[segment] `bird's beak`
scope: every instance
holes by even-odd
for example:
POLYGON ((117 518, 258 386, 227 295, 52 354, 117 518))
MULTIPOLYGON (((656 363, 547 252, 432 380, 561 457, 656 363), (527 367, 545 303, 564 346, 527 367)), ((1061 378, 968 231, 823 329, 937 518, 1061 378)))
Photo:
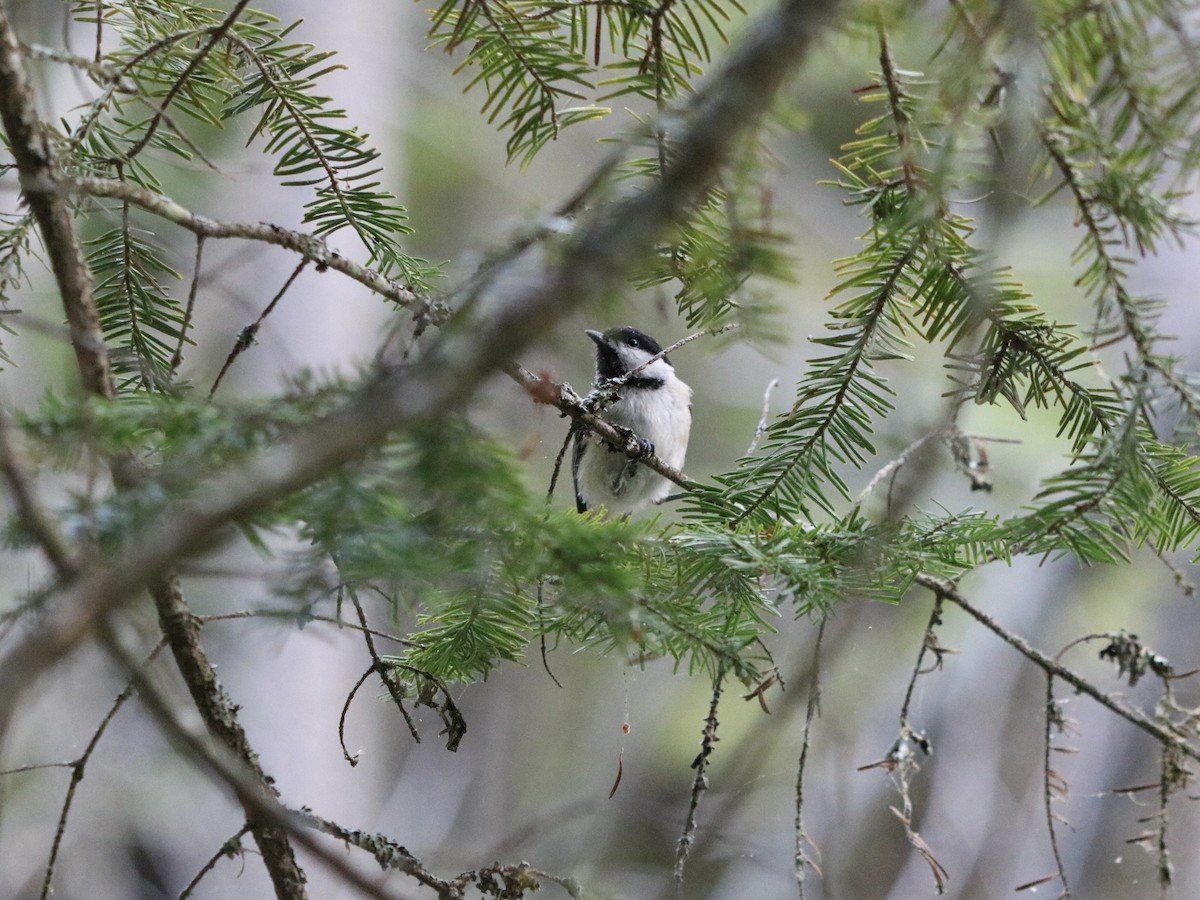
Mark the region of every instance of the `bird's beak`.
POLYGON ((590 337, 597 346, 602 347, 607 346, 608 342, 604 334, 601 332, 589 329, 584 332, 590 337))

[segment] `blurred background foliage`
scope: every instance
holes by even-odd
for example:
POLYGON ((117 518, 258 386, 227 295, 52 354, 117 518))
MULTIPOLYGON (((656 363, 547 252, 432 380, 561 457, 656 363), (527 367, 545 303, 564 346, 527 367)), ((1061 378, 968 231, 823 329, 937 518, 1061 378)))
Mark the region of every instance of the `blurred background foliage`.
MULTIPOLYGON (((805 884, 808 897, 907 898, 934 894, 934 880, 889 808, 900 803, 892 775, 865 767, 888 754, 933 597, 908 585, 917 570, 957 576, 974 602, 1050 655, 1082 635, 1126 630, 1184 671, 1197 665, 1191 465, 1197 328, 1190 309, 1196 97, 1193 7, 1148 0, 1109 4, 1046 3, 859 4, 823 39, 699 211, 651 256, 626 294, 559 327, 521 361, 584 389, 593 369, 583 328, 633 323, 667 343, 697 328, 736 320, 738 332, 689 344, 671 358, 696 395, 687 472, 706 486, 678 505, 624 524, 580 520, 561 485, 549 511, 541 503, 567 423, 503 378, 490 382, 462 420, 407 435, 243 525, 242 539, 189 561, 182 574, 211 655, 283 797, 350 827, 390 834, 440 872, 518 858, 581 881, 590 897, 667 897, 713 679, 732 671, 724 696, 684 896, 722 898, 794 896, 795 784, 819 618, 829 614, 821 650, 821 708, 806 769, 805 823, 821 873, 805 884), (469 726, 458 753, 447 754, 437 710, 416 708, 417 744, 394 707, 361 693, 345 719, 349 766, 338 743, 339 713, 369 660, 350 622, 349 591, 381 630, 420 637, 420 648, 380 642, 413 696, 423 689, 413 667, 443 679, 469 726), (977 491, 939 439, 929 441, 896 476, 859 497, 882 466, 946 423, 950 393, 961 432, 988 436, 990 492, 977 491), (754 460, 741 464, 773 378, 772 424, 754 460), (1023 339, 1052 355, 1037 363, 1004 353, 1023 339), (896 271, 911 302, 879 303, 896 271), (1184 502, 1163 504, 1154 477, 1170 478, 1184 502), (783 679, 757 700, 753 689, 775 669, 783 679), (796 455, 814 433, 823 452, 796 455), (538 659, 544 633, 553 679, 538 659)), ((465 297, 476 271, 496 271, 526 235, 554 254, 550 215, 627 139, 616 174, 587 197, 595 203, 655 174, 669 151, 654 113, 684 96, 759 8, 705 0, 678 5, 663 55, 644 50, 652 22, 603 5, 527 4, 292 3, 244 15, 238 33, 262 59, 216 51, 141 152, 114 166, 146 133, 150 112, 133 100, 92 120, 97 88, 70 64, 32 54, 39 104, 81 171, 142 183, 207 216, 327 233, 340 251, 419 291, 465 297)), ((0 397, 17 418, 66 535, 110 548, 191 487, 189 473, 242 459, 348 396, 404 313, 334 272, 295 271, 296 257, 252 243, 206 241, 197 275, 195 240, 154 217, 104 201, 80 211, 122 399, 116 404, 79 400, 54 284, 31 259, 14 177, 7 175, 0 286, 13 309, 0 397), (134 446, 165 474, 153 487, 112 497, 97 460, 134 446), (244 329, 290 284, 248 343, 244 329), (206 398, 235 347, 245 344, 214 397, 206 398)), ((937 636, 948 652, 917 683, 908 718, 934 747, 911 782, 916 827, 946 870, 949 897, 998 897, 1054 871, 1044 813, 1045 678, 950 605, 937 636)), ((98 745, 64 835, 53 883, 58 896, 175 896, 240 825, 240 813, 128 703, 98 745)), ((1159 779, 1159 748, 1149 737, 1059 685, 1070 728, 1052 765, 1071 788, 1054 802, 1060 847, 1076 897, 1159 897, 1153 792, 1118 792, 1159 779)), ((78 757, 125 680, 101 655, 76 655, 22 713, 0 769, 78 757)), ((4 776, 0 896, 37 896, 69 773, 55 768, 4 776)), ((221 20, 225 9, 104 3, 110 65, 157 47, 135 87, 162 101, 196 48, 168 36, 221 20)), ((91 56, 95 4, 8 3, 25 42, 91 56)), ((1175 897, 1200 886, 1200 821, 1186 789, 1169 806, 1175 897)), ((3 567, 5 628, 48 575, 15 521, 3 567)), ((1124 683, 1092 642, 1069 650, 1063 661, 1131 705, 1153 711, 1161 682, 1124 683)), ((195 896, 264 896, 270 888, 256 860, 218 863, 195 896)), ((353 896, 313 865, 312 896, 353 896)), ((127 623, 151 647, 157 628, 145 610, 127 623)), ((1173 687, 1183 707, 1200 702, 1187 679, 1173 687)))

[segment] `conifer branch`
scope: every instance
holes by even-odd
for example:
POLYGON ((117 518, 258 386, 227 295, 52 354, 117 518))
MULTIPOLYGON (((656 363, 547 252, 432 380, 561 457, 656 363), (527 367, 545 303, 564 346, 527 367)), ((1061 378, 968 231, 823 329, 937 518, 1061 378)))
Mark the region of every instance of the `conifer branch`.
MULTIPOLYGON (((147 584, 162 576, 176 560, 215 539, 223 527, 269 505, 288 492, 313 482, 348 460, 358 458, 398 428, 432 421, 461 405, 487 377, 567 313, 595 301, 632 268, 661 233, 688 210, 714 178, 742 137, 758 122, 780 85, 805 56, 811 42, 830 25, 838 0, 787 0, 756 23, 724 66, 681 112, 686 126, 678 132, 672 164, 660 179, 639 193, 589 213, 580 221, 573 240, 553 265, 529 264, 524 277, 490 285, 488 301, 477 306, 488 314, 444 330, 416 367, 385 368, 346 405, 306 426, 245 463, 198 479, 190 501, 168 506, 145 531, 132 536, 108 565, 92 568, 64 590, 54 612, 19 641, 0 662, 0 728, 7 726, 16 703, 36 678, 92 633, 95 626, 147 584)), ((54 182, 53 173, 39 173, 38 183, 54 182)))
POLYGON ((184 87, 205 58, 229 31, 237 19, 249 4, 250 0, 238 0, 226 16, 210 33, 207 42, 198 51, 175 81, 158 107, 145 132, 122 156, 122 162, 128 162, 144 149, 152 138, 172 101, 184 87))

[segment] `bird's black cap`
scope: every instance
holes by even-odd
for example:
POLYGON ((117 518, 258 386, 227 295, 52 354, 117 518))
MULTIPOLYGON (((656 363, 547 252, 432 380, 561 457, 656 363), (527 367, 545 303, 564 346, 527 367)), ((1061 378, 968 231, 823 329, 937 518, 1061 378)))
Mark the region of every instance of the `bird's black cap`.
MULTIPOLYGON (((652 355, 661 352, 662 347, 655 339, 636 328, 629 326, 623 326, 610 329, 602 333, 591 329, 584 332, 597 344, 597 373, 599 377, 607 379, 620 377, 628 371, 617 352, 617 346, 622 345, 643 350, 652 355)), ((664 355, 663 360, 669 362, 664 355)))

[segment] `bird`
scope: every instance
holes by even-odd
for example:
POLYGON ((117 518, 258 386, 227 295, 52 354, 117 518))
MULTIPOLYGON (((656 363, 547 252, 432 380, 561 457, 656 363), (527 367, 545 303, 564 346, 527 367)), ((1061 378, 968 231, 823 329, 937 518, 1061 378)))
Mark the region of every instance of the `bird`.
MULTIPOLYGON (((601 412, 602 418, 621 429, 629 430, 639 441, 644 457, 652 454, 673 469, 682 470, 690 434, 692 389, 676 375, 674 368, 664 354, 658 341, 636 328, 625 325, 602 332, 591 330, 584 331, 596 346, 596 383, 600 388, 613 379, 629 376, 620 387, 617 400, 601 412)), ((572 456, 572 473, 578 513, 603 509, 608 517, 626 517, 648 505, 661 502, 669 495, 672 483, 653 470, 583 430, 576 432, 572 456)))

